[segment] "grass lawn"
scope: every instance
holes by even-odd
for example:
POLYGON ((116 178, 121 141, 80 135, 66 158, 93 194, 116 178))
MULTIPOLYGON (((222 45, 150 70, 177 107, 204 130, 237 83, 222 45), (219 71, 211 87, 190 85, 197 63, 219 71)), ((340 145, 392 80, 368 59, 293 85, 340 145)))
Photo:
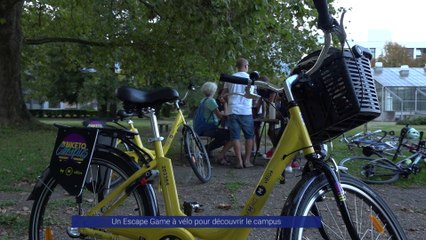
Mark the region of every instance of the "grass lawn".
MULTIPOLYGON (((49 164, 56 136, 56 127, 33 130, 15 129, 0 129, 0 133, 2 137, 0 140, 0 170, 0 191, 4 194, 12 194, 16 193, 20 194, 30 191, 29 186, 34 183, 37 177, 49 164)), ((22 236, 26 234, 28 223, 29 213, 29 209, 24 209, 23 212, 27 211, 27 214, 17 213, 10 211, 0 214, 0 225, 5 227, 10 236, 22 236)), ((349 151, 346 145, 338 140, 341 138, 336 138, 333 142, 333 153, 332 157, 338 162, 344 157, 360 155, 359 149, 354 151, 349 151)), ((425 171, 421 171, 419 175, 412 175, 407 179, 400 179, 394 185, 401 187, 422 186, 426 186, 426 176, 425 171)), ((373 122, 368 124, 368 129, 373 130, 380 129, 388 131, 392 130, 399 134, 403 126, 392 123, 373 122)), ((134 121, 140 132, 147 146, 146 139, 150 136, 149 123, 146 119, 135 119, 134 121)), ((72 126, 81 126, 82 120, 78 119, 43 119, 42 121, 48 125, 55 123, 72 126)), ((180 159, 181 155, 180 143, 172 144, 168 157, 172 158, 178 164, 186 162, 186 160, 180 159)), ((15 207, 16 202, 7 199, 3 200, 0 199, 0 209, 11 209, 15 207)), ((230 191, 237 191, 241 186, 241 182, 234 182, 225 186, 230 191)), ((362 126, 345 134, 350 135, 362 131, 362 126)), ((0 239, 14 239, 8 237, 9 235, 1 235, 2 231, 0 229, 0 239)), ((412 126, 419 130, 426 130, 426 126, 412 126)), ((423 161, 420 166, 425 167, 423 161)))
MULTIPOLYGON (((0 129, 0 133, 2 137, 0 140, 0 171, 0 191, 22 191, 19 182, 35 182, 36 177, 40 175, 41 173, 49 164, 55 141, 57 128, 53 127, 54 123, 63 125, 74 126, 82 126, 82 119, 42 119, 41 121, 46 124, 53 126, 50 128, 34 130, 20 129, 0 129)), ((138 127, 146 146, 150 146, 146 140, 150 135, 149 123, 146 119, 140 120, 135 118, 133 123, 138 127)), ((173 144, 168 156, 174 159, 180 156, 180 144, 173 144)))
MULTIPOLYGON (((2 137, 0 140, 0 154, 1 158, 0 163, 0 191, 22 191, 15 183, 24 182, 34 182, 36 177, 48 166, 56 135, 56 127, 50 129, 30 130, 10 129, 0 129, 0 133, 2 137)), ((338 161, 345 157, 355 155, 359 153, 349 151, 345 144, 341 143, 338 138, 333 141, 333 157, 338 161)), ((406 179, 399 180, 396 184, 401 186, 414 185, 426 185, 425 171, 421 171, 419 175, 413 175, 406 179)), ((393 123, 373 122, 368 124, 368 130, 382 129, 388 131, 393 130, 398 134, 403 126, 393 123)), ((75 126, 81 126, 81 120, 57 119, 41 120, 47 124, 59 123, 61 124, 75 126)), ((145 140, 149 135, 149 121, 136 119, 134 121, 145 140)), ((174 148, 170 150, 168 157, 175 159, 180 159, 180 144, 173 144, 174 148)), ((363 130, 363 126, 346 133, 349 135, 363 130)), ((426 126, 412 126, 419 130, 426 130, 426 126)), ((423 161, 420 166, 425 167, 423 161)))
MULTIPOLYGON (((334 149, 333 156, 337 162, 346 157, 353 156, 362 156, 362 152, 361 149, 355 149, 352 151, 349 150, 345 144, 339 141, 340 137, 333 141, 334 149)), ((416 175, 412 174, 407 179, 402 177, 395 183, 393 185, 404 187, 411 186, 426 186, 426 175, 425 171, 420 171, 420 173, 416 175)), ((397 125, 393 122, 369 122, 368 125, 368 130, 372 131, 380 129, 388 132, 393 130, 396 136, 399 136, 400 132, 404 125, 397 125)), ((344 134, 349 136, 364 130, 364 125, 350 131, 344 134)), ((426 131, 426 125, 410 125, 410 127, 413 127, 419 131, 426 131)), ((420 167, 425 168, 426 166, 425 161, 420 161, 420 167)), ((407 153, 405 156, 409 156, 407 153)))

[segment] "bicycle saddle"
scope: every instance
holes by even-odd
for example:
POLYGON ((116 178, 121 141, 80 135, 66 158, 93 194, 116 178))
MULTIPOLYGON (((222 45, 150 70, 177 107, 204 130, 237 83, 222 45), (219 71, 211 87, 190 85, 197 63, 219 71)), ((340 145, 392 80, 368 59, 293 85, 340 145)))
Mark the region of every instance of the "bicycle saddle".
POLYGON ((142 108, 148 107, 152 107, 160 105, 163 103, 173 101, 179 99, 179 93, 175 89, 167 87, 158 88, 150 90, 142 90, 127 86, 121 86, 116 91, 116 95, 121 101, 137 105, 142 108))

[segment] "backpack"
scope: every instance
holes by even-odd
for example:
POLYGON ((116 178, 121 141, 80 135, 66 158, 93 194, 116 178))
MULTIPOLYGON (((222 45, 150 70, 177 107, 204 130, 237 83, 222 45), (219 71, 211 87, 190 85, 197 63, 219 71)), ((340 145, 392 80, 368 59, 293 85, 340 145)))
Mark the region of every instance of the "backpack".
POLYGON ((208 121, 212 116, 213 112, 212 111, 207 121, 204 117, 204 105, 207 98, 205 98, 198 107, 195 112, 193 122, 193 128, 196 133, 200 136, 202 136, 206 131, 211 130, 217 128, 217 126, 216 125, 212 123, 208 123, 208 121))

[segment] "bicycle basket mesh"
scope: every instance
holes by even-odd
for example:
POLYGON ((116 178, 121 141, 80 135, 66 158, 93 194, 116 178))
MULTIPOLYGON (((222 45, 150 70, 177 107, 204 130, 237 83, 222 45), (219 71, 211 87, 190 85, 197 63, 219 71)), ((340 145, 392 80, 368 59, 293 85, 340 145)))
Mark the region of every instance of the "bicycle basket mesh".
MULTIPOLYGON (((335 48, 330 48, 328 55, 320 69, 312 74, 309 81, 300 81, 295 84, 292 89, 295 98, 300 107, 306 125, 310 134, 313 143, 321 142, 337 136, 376 118, 380 115, 380 111, 379 104, 374 82, 369 59, 365 57, 355 58, 349 50, 341 51, 335 48)), ((309 55, 300 61, 292 73, 298 73, 311 67, 319 54, 319 50, 309 55)))

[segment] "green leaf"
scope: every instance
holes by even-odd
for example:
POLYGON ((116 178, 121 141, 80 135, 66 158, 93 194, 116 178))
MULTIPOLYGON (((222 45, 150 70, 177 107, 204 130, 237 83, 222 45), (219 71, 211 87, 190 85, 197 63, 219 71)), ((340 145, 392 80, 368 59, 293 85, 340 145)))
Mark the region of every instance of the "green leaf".
POLYGON ((176 86, 184 88, 181 83, 192 79, 198 86, 208 80, 216 80, 219 73, 234 71, 233 67, 236 57, 246 56, 260 72, 270 75, 271 81, 282 79, 283 73, 278 68, 281 64, 297 62, 304 54, 316 48, 315 28, 309 27, 315 23, 315 18, 306 18, 316 14, 310 1, 227 1, 178 0, 170 1, 147 1, 131 0, 127 1, 81 0, 74 1, 62 0, 41 0, 25 5, 22 17, 22 29, 27 40, 51 37, 73 39, 81 44, 66 42, 50 42, 40 45, 25 45, 22 54, 23 64, 22 71, 27 73, 22 85, 28 90, 28 97, 44 100, 48 98, 79 102, 93 100, 107 104, 115 104, 114 88, 121 84, 127 84, 139 87, 150 88, 161 86, 176 86), (96 69, 96 74, 82 75, 78 70, 83 67, 96 69), (119 78, 114 72, 113 66, 118 61, 124 71, 119 78))

